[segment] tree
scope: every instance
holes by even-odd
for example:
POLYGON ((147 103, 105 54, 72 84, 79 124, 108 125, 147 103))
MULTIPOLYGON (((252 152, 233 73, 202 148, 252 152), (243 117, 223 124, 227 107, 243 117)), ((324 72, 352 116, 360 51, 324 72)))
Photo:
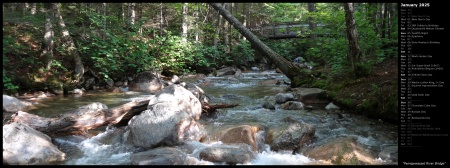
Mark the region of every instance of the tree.
MULTIPOLYGON (((309 16, 308 19, 309 24, 309 28, 312 32, 315 29, 316 25, 312 16, 309 16)), ((308 3, 308 12, 310 12, 311 13, 316 11, 315 4, 313 3, 308 3)), ((316 36, 315 34, 311 34, 310 36, 313 40, 314 38, 315 40, 316 36)))
POLYGON ((188 31, 188 23, 187 25, 188 19, 187 20, 188 14, 188 3, 184 3, 182 7, 182 36, 183 42, 186 42, 187 41, 188 31))
POLYGON ((78 83, 82 77, 85 71, 84 68, 81 58, 75 48, 76 48, 72 38, 70 35, 69 31, 67 29, 63 19, 60 13, 59 7, 58 7, 57 3, 53 3, 54 8, 56 12, 56 17, 57 17, 59 21, 59 25, 61 29, 62 34, 61 41, 66 48, 69 56, 71 56, 74 58, 75 68, 75 83, 78 83))
POLYGON ((358 33, 356 27, 355 21, 353 4, 351 3, 344 3, 345 16, 346 28, 346 32, 348 43, 348 52, 347 57, 350 61, 352 70, 356 77, 360 76, 358 72, 357 64, 359 64, 361 58, 362 52, 361 52, 358 40, 358 33))
POLYGON ((50 69, 52 64, 53 58, 53 53, 54 43, 53 38, 54 34, 52 22, 53 18, 52 4, 46 2, 44 6, 46 10, 45 21, 46 19, 44 34, 44 44, 42 56, 44 56, 45 61, 46 65, 46 69, 50 69))
POLYGON ((246 37, 247 40, 249 40, 253 47, 254 47, 259 51, 277 66, 291 81, 291 87, 298 87, 303 84, 311 81, 311 76, 303 70, 293 64, 275 52, 266 45, 257 37, 241 23, 234 17, 224 8, 218 3, 208 3, 216 10, 231 24, 239 31, 239 33, 246 37))
MULTIPOLYGON (((214 35, 213 42, 214 48, 218 49, 217 48, 219 36, 221 29, 222 16, 219 13, 218 18, 219 16, 216 28, 216 31, 214 35)), ((226 3, 223 3, 222 7, 225 8, 226 8, 226 3)))

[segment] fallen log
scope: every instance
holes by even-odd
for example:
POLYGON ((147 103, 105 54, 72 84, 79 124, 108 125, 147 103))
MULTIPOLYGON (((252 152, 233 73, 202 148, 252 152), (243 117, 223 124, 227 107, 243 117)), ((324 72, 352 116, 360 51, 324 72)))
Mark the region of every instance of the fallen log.
POLYGON ((207 113, 216 112, 217 109, 226 108, 230 108, 238 106, 238 104, 214 104, 210 105, 206 103, 202 103, 202 112, 207 113))
MULTIPOLYGON (((64 135, 78 135, 89 136, 87 131, 103 126, 114 124, 120 124, 127 123, 133 116, 137 115, 146 110, 149 102, 152 97, 145 99, 131 102, 108 109, 88 109, 80 108, 49 118, 43 117, 25 112, 19 111, 12 115, 9 122, 20 122, 29 126, 52 137, 64 135)), ((217 109, 234 107, 239 105, 237 104, 212 104, 202 103, 202 112, 209 113, 216 112, 217 109)))
POLYGON ((48 118, 42 117, 32 114, 25 112, 19 111, 12 115, 10 122, 20 122, 29 126, 50 136, 61 135, 88 135, 86 131, 93 129, 103 126, 111 124, 116 124, 124 120, 129 120, 135 115, 137 115, 143 111, 147 109, 148 104, 151 98, 130 102, 110 109, 77 109, 57 116, 53 118, 48 118))

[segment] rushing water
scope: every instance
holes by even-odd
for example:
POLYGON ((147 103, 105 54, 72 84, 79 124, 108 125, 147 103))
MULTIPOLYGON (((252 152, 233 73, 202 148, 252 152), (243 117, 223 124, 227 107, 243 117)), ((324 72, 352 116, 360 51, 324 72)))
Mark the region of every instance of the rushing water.
MULTIPOLYGON (((214 136, 214 131, 233 126, 261 124, 267 126, 276 126, 281 119, 288 117, 301 122, 313 125, 316 129, 315 135, 316 139, 312 145, 319 145, 339 137, 355 137, 359 143, 376 156, 384 147, 397 145, 397 126, 375 120, 349 114, 344 114, 344 118, 340 118, 326 110, 321 106, 312 111, 298 110, 283 110, 277 104, 275 110, 264 109, 261 106, 264 101, 275 102, 274 96, 289 87, 285 85, 264 85, 260 82, 270 79, 275 79, 289 81, 284 75, 278 74, 273 71, 243 73, 240 78, 222 77, 208 77, 202 80, 192 79, 186 79, 186 81, 195 83, 203 89, 210 99, 211 104, 217 103, 240 104, 233 108, 219 109, 215 116, 201 118, 200 123, 210 132, 210 136, 214 136)), ((53 140, 67 156, 67 161, 60 164, 75 165, 125 165, 130 164, 130 155, 134 152, 141 150, 123 143, 120 132, 122 128, 108 127, 102 127, 89 132, 95 136, 88 138, 77 136, 58 137, 53 140)), ((49 101, 40 102, 38 109, 29 112, 45 117, 65 112, 93 102, 100 102, 106 104, 109 108, 149 95, 145 93, 129 92, 112 94, 100 93, 90 93, 75 97, 62 97, 49 101)), ((249 165, 295 165, 314 164, 315 160, 300 154, 292 155, 292 151, 284 151, 272 152, 266 143, 264 151, 258 153, 256 158, 249 163, 249 165)), ((197 149, 220 143, 216 141, 216 137, 208 137, 208 143, 190 142, 186 144, 197 149)), ((192 153, 187 154, 194 159, 200 150, 196 150, 192 153)), ((196 159, 198 164, 212 164, 214 163, 196 159)), ((380 164, 384 162, 380 159, 380 164)))

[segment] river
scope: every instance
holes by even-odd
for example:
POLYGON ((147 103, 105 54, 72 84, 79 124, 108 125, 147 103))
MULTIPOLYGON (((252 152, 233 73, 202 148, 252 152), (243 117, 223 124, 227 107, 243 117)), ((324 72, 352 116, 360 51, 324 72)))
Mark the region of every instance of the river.
MULTIPOLYGON (((344 113, 344 118, 339 118, 333 113, 324 109, 324 106, 318 106, 314 109, 309 111, 303 110, 283 110, 277 104, 275 110, 266 109, 261 107, 264 101, 274 102, 274 96, 288 88, 288 85, 265 85, 260 82, 273 79, 289 81, 285 76, 274 71, 253 71, 244 73, 239 77, 207 77, 201 80, 195 79, 183 79, 183 81, 195 83, 204 90, 210 99, 211 104, 217 103, 240 104, 236 107, 220 109, 214 116, 202 117, 200 122, 211 135, 220 128, 236 126, 247 124, 261 124, 267 126, 275 125, 284 118, 289 117, 295 120, 313 125, 316 129, 315 140, 311 145, 319 145, 340 137, 355 137, 358 143, 375 156, 386 147, 397 147, 398 130, 396 125, 360 116, 344 113)), ((130 165, 130 154, 140 149, 121 143, 120 134, 116 134, 116 130, 124 128, 108 127, 101 127, 89 132, 92 137, 88 138, 77 136, 56 137, 53 142, 59 146, 62 151, 66 153, 66 161, 58 164, 67 165, 130 165)), ((35 110, 29 112, 45 117, 69 111, 83 105, 95 102, 100 102, 105 104, 110 108, 130 101, 148 96, 148 93, 131 92, 121 93, 101 93, 89 92, 79 96, 66 96, 40 102, 35 110)), ((269 145, 265 144, 265 150, 258 153, 256 158, 247 165, 291 165, 322 164, 316 160, 300 154, 292 155, 292 151, 281 151, 275 152, 271 151, 269 145)), ((188 142, 187 145, 198 148, 222 143, 215 140, 215 137, 208 137, 208 141, 202 143, 196 142, 188 142)), ((215 163, 196 159, 197 163, 209 165, 215 163)), ((379 164, 386 164, 385 160, 378 158, 379 164)), ((187 155, 194 157, 198 153, 194 152, 187 155)), ((388 164, 397 164, 392 162, 388 164)))

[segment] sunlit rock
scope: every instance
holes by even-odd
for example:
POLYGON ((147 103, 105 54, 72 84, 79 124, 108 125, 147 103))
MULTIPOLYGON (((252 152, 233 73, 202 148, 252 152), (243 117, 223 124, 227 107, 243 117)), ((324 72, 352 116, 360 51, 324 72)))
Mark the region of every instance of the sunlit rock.
MULTIPOLYGON (((200 101, 198 99, 193 93, 188 90, 187 90, 182 86, 178 85, 174 84, 176 85, 171 85, 165 88, 154 97, 156 98, 151 99, 148 106, 148 109, 152 108, 152 106, 159 104, 166 104, 168 105, 163 105, 158 107, 168 107, 172 106, 179 107, 179 109, 188 114, 188 115, 196 120, 199 120, 202 112, 201 107, 200 101)), ((200 94, 202 90, 198 89, 200 88, 195 88, 198 90, 193 92, 196 93, 198 92, 200 94)), ((160 109, 163 110, 165 109, 160 109)))
POLYGON ((243 143, 250 145, 252 147, 253 151, 258 151, 258 146, 256 137, 256 133, 262 129, 262 127, 246 125, 242 125, 225 130, 223 134, 219 140, 226 144, 243 143))
POLYGON ((6 95, 3 95, 3 111, 8 112, 26 111, 28 111, 28 108, 33 105, 32 104, 28 102, 21 101, 18 99, 17 98, 6 95))
POLYGON ((148 148, 154 147, 162 145, 171 146, 178 145, 185 141, 199 141, 203 135, 202 129, 196 120, 200 119, 201 111, 201 105, 198 99, 190 92, 180 85, 174 84, 165 88, 149 101, 148 110, 144 111, 130 120, 125 132, 124 136, 127 141, 133 145, 148 148))
POLYGON ((14 122, 3 126, 3 158, 6 163, 12 165, 29 165, 48 164, 56 162, 65 160, 65 154, 58 149, 58 147, 53 144, 50 137, 26 125, 19 123, 14 122))
POLYGON ((382 163, 375 158, 369 153, 367 148, 366 150, 362 145, 357 142, 356 138, 352 137, 341 137, 343 138, 338 138, 321 145, 308 149, 303 152, 304 155, 317 160, 322 160, 329 161, 333 164, 340 165, 361 165, 378 164, 382 163))

